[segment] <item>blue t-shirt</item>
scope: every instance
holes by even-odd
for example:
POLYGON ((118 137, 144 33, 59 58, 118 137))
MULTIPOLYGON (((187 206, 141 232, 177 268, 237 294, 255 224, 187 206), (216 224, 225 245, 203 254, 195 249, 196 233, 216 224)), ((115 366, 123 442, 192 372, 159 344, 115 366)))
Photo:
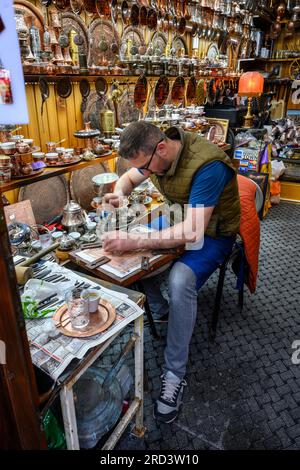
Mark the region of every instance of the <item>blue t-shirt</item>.
POLYGON ((216 206, 225 187, 232 178, 233 174, 232 170, 224 163, 220 161, 215 161, 208 164, 198 170, 193 179, 192 182, 189 200, 189 204, 194 208, 198 204, 202 204, 206 207, 216 206))

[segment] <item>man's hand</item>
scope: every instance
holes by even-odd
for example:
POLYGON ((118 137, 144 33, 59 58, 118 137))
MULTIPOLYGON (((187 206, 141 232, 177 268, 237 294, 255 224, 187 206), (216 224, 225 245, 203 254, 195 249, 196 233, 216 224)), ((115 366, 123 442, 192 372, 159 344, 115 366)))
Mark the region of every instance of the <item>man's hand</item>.
POLYGON ((126 198, 125 196, 116 194, 114 193, 107 193, 103 198, 103 202, 111 205, 114 207, 118 207, 122 206, 124 201, 126 198))
POLYGON ((112 231, 103 234, 102 239, 103 245, 102 245, 105 252, 117 252, 121 253, 139 249, 139 238, 137 237, 129 236, 128 232, 118 231, 112 231))

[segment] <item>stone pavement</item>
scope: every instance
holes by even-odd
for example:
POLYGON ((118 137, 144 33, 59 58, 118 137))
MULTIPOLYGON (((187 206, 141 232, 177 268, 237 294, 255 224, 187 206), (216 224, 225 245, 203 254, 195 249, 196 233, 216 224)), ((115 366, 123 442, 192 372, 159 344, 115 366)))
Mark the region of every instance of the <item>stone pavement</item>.
MULTIPOLYGON (((121 449, 183 450, 220 449, 300 449, 300 365, 292 365, 292 342, 300 338, 300 262, 300 205, 281 202, 279 206, 273 207, 261 225, 262 233, 259 276, 256 294, 250 295, 246 290, 243 313, 239 312, 234 276, 229 269, 226 275, 221 312, 216 341, 213 345, 208 342, 208 325, 212 312, 217 281, 216 272, 199 293, 199 314, 190 347, 190 356, 187 375, 187 386, 181 411, 176 421, 169 425, 156 423, 152 415, 153 401, 159 393, 161 369, 167 325, 159 325, 162 340, 156 340, 151 337, 148 326, 145 330, 145 364, 148 376, 149 390, 145 392, 144 414, 147 431, 144 440, 135 439, 128 431, 121 439, 116 448, 121 449)), ((129 334, 123 336, 121 343, 116 344, 114 353, 117 355, 129 334)), ((104 361, 110 362, 112 357, 105 357, 104 361)))

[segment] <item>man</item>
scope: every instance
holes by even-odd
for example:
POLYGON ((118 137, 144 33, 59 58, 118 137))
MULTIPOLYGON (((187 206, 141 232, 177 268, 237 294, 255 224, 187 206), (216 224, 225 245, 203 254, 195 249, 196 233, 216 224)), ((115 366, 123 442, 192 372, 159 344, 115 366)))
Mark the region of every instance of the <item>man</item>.
POLYGON ((197 315, 197 293, 200 288, 232 249, 236 234, 239 228, 240 210, 236 174, 226 154, 215 145, 192 133, 185 132, 179 128, 173 127, 163 133, 154 125, 141 121, 130 124, 123 132, 120 141, 119 155, 128 160, 132 168, 121 177, 117 183, 114 193, 106 195, 106 201, 117 206, 125 195, 130 194, 133 188, 149 177, 170 203, 189 204, 184 221, 161 231, 152 233, 150 238, 146 238, 139 234, 127 234, 126 238, 115 232, 107 233, 104 238, 104 250, 109 251, 127 251, 137 249, 151 249, 170 248, 203 240, 203 248, 189 250, 176 260, 169 273, 169 305, 160 292, 160 283, 153 279, 144 280, 145 289, 153 315, 165 317, 168 313, 168 324, 167 345, 165 351, 165 362, 160 395, 154 406, 154 417, 167 423, 172 422, 177 416, 183 393, 189 346, 197 315))

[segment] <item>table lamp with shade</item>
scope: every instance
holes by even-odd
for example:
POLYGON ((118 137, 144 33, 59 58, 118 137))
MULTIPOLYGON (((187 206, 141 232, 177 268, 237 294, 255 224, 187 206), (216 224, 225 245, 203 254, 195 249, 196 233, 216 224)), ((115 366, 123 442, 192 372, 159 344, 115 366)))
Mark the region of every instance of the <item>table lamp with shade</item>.
POLYGON ((248 107, 246 116, 244 118, 244 128, 251 128, 253 125, 253 116, 251 113, 251 105, 252 97, 260 96, 263 91, 264 83, 264 78, 259 72, 253 71, 255 72, 247 72, 242 74, 239 80, 238 93, 239 96, 244 96, 248 97, 248 107))

